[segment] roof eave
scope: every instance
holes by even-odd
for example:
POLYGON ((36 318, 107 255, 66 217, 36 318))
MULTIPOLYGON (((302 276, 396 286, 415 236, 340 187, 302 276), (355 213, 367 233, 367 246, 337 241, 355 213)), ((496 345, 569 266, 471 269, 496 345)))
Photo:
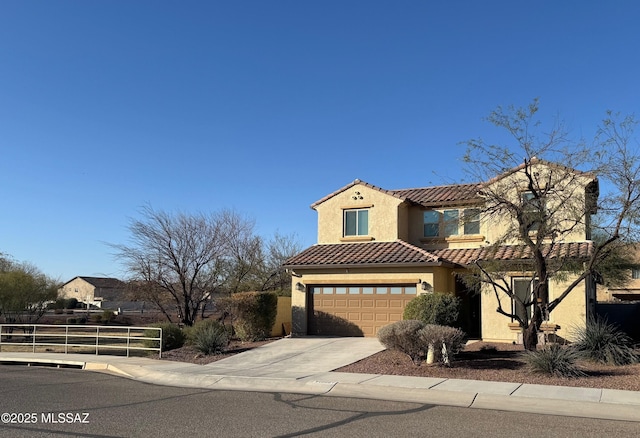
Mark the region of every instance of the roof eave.
POLYGON ((287 269, 308 269, 312 270, 329 269, 340 269, 363 268, 368 268, 373 267, 380 268, 419 267, 429 267, 433 266, 446 267, 454 267, 455 265, 451 263, 440 261, 435 261, 431 262, 382 263, 356 263, 334 264, 294 264, 282 265, 287 269))

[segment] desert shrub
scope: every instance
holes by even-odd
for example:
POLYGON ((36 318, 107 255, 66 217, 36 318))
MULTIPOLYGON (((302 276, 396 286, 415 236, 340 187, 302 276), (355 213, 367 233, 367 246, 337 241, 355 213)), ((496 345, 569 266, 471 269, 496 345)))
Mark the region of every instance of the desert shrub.
POLYGON ((90 315, 90 321, 94 323, 101 323, 102 321, 102 315, 93 313, 95 314, 93 314, 90 315))
POLYGON ((624 332, 620 330, 613 324, 609 324, 604 318, 590 318, 584 328, 574 329, 576 339, 572 347, 584 357, 593 361, 613 365, 623 365, 637 363, 640 359, 640 355, 635 351, 632 339, 624 332))
POLYGON ((195 323, 187 332, 188 342, 192 345, 199 351, 207 355, 219 353, 223 351, 229 345, 229 334, 227 329, 220 323, 214 320, 202 320, 195 323))
POLYGON ((64 305, 63 303, 64 308, 69 309, 74 309, 77 307, 78 301, 76 298, 69 298, 65 300, 64 301, 64 305))
POLYGON ((382 327, 378 331, 377 336, 379 340, 387 349, 399 351, 409 356, 415 365, 419 365, 426 358, 428 347, 421 338, 420 333, 421 329, 426 325, 418 320, 402 320, 382 327))
POLYGON ((453 357, 461 351, 464 346, 466 334, 461 330, 456 328, 441 325, 427 324, 421 329, 419 334, 422 341, 429 346, 433 346, 434 360, 449 366, 453 357))
POLYGON ((101 322, 107 324, 113 322, 115 318, 115 314, 113 311, 109 310, 104 310, 101 316, 101 322))
POLYGON ((486 354, 494 354, 498 352, 498 350, 496 346, 495 345, 487 344, 488 345, 484 345, 478 350, 486 354))
POLYGON ((426 324, 431 324, 449 326, 456 322, 459 314, 460 300, 452 294, 435 293, 423 294, 414 298, 406 305, 403 315, 403 319, 408 320, 419 320, 426 324))
POLYGON ((66 300, 63 298, 57 298, 54 303, 50 303, 48 307, 50 307, 56 310, 61 310, 65 308, 65 304, 66 300))
POLYGON ((577 360, 579 359, 579 355, 577 351, 569 347, 563 347, 558 344, 551 344, 540 350, 534 351, 524 351, 523 357, 529 368, 533 372, 546 374, 552 376, 566 378, 582 377, 586 375, 577 364, 577 360))
POLYGON ((270 336, 272 328, 275 322, 277 311, 277 295, 272 292, 243 292, 232 295, 232 303, 234 318, 233 327, 237 336, 243 341, 252 341, 261 340, 270 336))
MULTIPOLYGON (((185 341, 185 334, 177 325, 170 323, 160 323, 149 326, 162 329, 162 350, 166 351, 182 347, 185 341)), ((158 342, 150 339, 143 340, 143 345, 147 348, 158 348, 158 342)), ((146 330, 142 333, 144 337, 155 337, 159 336, 156 330, 146 330)))
POLYGON ((67 325, 77 324, 77 318, 73 317, 69 317, 71 318, 67 318, 66 321, 67 325))

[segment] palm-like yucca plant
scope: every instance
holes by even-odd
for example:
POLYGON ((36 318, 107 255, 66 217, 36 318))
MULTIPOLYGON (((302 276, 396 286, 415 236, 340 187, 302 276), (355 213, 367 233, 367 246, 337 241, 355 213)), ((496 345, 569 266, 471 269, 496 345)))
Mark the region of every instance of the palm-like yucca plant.
POLYGON ((531 371, 557 377, 568 378, 582 377, 586 375, 577 364, 580 355, 572 348, 560 346, 559 344, 551 344, 540 350, 534 351, 525 351, 523 354, 524 359, 531 371))
POLYGON ((640 353, 634 348, 633 341, 626 333, 618 329, 616 325, 608 323, 606 319, 597 317, 589 320, 584 328, 576 329, 575 332, 576 340, 572 346, 585 357, 591 360, 602 363, 612 365, 624 365, 636 363, 640 361, 640 353))

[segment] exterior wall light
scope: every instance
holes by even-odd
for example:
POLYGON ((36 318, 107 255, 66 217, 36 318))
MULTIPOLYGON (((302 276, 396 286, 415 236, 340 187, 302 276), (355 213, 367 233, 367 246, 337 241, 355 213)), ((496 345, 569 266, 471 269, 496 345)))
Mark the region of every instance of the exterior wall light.
POLYGON ((425 281, 422 281, 421 284, 421 289, 428 292, 428 293, 432 293, 433 292, 433 288, 430 284, 425 281))
POLYGON ((302 292, 304 292, 306 290, 305 285, 299 282, 297 282, 296 285, 296 290, 302 292))

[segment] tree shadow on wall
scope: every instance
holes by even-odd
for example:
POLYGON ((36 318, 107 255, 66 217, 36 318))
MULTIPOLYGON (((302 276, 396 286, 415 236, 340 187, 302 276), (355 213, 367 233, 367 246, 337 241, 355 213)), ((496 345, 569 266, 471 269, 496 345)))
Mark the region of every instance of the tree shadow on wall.
POLYGON ((311 335, 338 336, 345 336, 362 337, 365 335, 359 326, 343 318, 324 312, 318 311, 314 311, 314 316, 309 321, 307 333, 311 335))

